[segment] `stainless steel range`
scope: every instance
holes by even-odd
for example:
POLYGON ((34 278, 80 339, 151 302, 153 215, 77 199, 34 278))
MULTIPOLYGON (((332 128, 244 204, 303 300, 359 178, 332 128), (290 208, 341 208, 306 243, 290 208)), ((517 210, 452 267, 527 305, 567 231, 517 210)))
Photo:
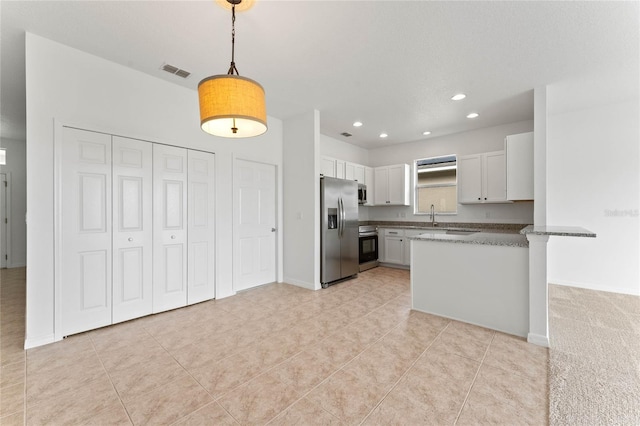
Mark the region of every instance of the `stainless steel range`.
POLYGON ((359 225, 359 271, 361 272, 378 266, 378 239, 377 226, 373 225, 359 225))

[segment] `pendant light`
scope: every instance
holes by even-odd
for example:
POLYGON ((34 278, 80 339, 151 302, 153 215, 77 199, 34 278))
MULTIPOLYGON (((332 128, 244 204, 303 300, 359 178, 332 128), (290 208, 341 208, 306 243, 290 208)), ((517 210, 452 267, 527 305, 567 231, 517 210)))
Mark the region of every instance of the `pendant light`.
POLYGON ((231 5, 232 17, 232 54, 230 67, 226 75, 215 75, 203 79, 198 86, 201 126, 202 130, 212 135, 230 138, 241 138, 257 136, 267 131, 265 96, 263 87, 255 81, 245 77, 240 76, 235 64, 235 8, 244 0, 225 0, 231 5))

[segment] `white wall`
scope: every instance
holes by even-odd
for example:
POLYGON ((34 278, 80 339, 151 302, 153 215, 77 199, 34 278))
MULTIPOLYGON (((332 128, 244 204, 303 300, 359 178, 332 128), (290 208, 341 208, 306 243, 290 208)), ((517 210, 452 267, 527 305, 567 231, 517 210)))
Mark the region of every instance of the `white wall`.
POLYGON ((346 161, 358 164, 365 165, 369 165, 369 150, 331 137, 320 133, 320 155, 336 158, 346 161))
POLYGON ((10 177, 10 203, 11 209, 9 213, 9 233, 10 237, 7 267, 11 268, 16 267, 21 267, 26 265, 26 225, 25 221, 26 207, 26 141, 4 138, 0 140, 0 147, 5 148, 7 153, 7 164, 0 167, 0 173, 7 173, 10 177))
POLYGON ((284 171, 284 282, 316 290, 320 288, 320 212, 319 177, 320 173, 319 111, 314 111, 284 120, 284 151, 283 155, 284 171))
MULTIPOLYGON (((48 343, 54 339, 54 284, 53 245, 54 231, 52 218, 54 202, 53 175, 54 121, 124 136, 215 152, 216 158, 216 297, 225 297, 233 294, 232 277, 232 221, 232 166, 234 157, 271 163, 282 169, 282 121, 269 117, 269 130, 264 136, 243 140, 231 140, 210 136, 200 130, 196 81, 192 90, 181 87, 34 35, 26 33, 27 158, 27 202, 28 214, 27 251, 27 347, 48 343)), ((282 259, 280 246, 278 259, 282 259)), ((281 191, 277 199, 282 200, 281 191)))
MULTIPOLYGON (((454 154, 459 156, 500 150, 504 150, 504 139, 507 135, 533 131, 533 120, 492 127, 413 142, 378 148, 369 151, 369 165, 373 167, 404 163, 408 164, 412 167, 411 178, 411 189, 413 185, 414 174, 413 162, 417 159, 443 155, 454 154)), ((439 215, 437 220, 445 222, 515 223, 520 224, 528 224, 533 223, 533 202, 519 202, 510 204, 458 205, 458 215, 439 215)), ((413 205, 408 207, 369 207, 368 214, 370 220, 421 221, 427 221, 427 215, 413 215, 413 205)), ((412 204, 414 197, 412 189, 412 204)))
MULTIPOLYGON (((550 237, 548 249, 548 279, 550 283, 564 284, 587 288, 640 295, 640 212, 640 116, 639 99, 635 98, 627 101, 553 113, 548 116, 547 132, 547 225, 581 226, 597 233, 596 239, 550 237)), ((549 86, 549 109, 554 111, 554 103, 566 102, 561 88, 549 86)))

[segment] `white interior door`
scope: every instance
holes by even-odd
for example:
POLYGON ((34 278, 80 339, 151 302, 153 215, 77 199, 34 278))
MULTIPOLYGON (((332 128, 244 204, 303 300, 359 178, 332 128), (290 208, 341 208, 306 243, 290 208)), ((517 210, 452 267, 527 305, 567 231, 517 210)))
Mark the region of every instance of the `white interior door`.
POLYGON ((113 323, 124 321, 152 313, 153 234, 152 229, 152 144, 149 142, 113 136, 113 244, 113 323))
POLYGON ((265 164, 237 159, 234 163, 233 230, 234 237, 233 248, 233 289, 237 291, 276 281, 276 240, 275 235, 276 219, 275 200, 276 174, 274 165, 265 164))
POLYGON ((215 212, 215 158, 214 154, 204 152, 188 150, 188 268, 187 303, 191 304, 214 298, 215 294, 215 222, 214 218, 215 212))
POLYGON ((187 305, 187 149, 156 144, 153 148, 153 206, 154 251, 153 260, 153 313, 159 312, 187 305))
POLYGON ((63 336, 111 324, 112 271, 111 250, 112 238, 111 173, 111 136, 104 134, 68 128, 63 128, 63 134, 61 180, 61 243, 60 265, 61 289, 60 304, 61 308, 61 332, 63 336))
POLYGON ((7 222, 7 179, 6 174, 2 173, 0 176, 0 268, 7 268, 8 246, 7 231, 8 227, 7 222))

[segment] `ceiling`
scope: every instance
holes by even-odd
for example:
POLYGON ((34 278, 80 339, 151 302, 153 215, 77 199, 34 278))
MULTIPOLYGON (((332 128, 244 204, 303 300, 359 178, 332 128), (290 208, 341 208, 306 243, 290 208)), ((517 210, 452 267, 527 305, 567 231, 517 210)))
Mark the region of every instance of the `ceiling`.
MULTIPOLYGON (((236 14, 236 65, 242 75, 259 81, 266 90, 268 116, 284 119, 314 109, 320 110, 321 133, 368 149, 533 118, 533 88, 574 79, 595 82, 592 89, 614 100, 639 95, 640 2, 444 1, 290 1, 258 0, 251 10, 236 14), (464 100, 453 102, 450 98, 459 91, 468 95, 464 100), (365 123, 359 129, 352 126, 354 120, 365 123), (480 115, 474 119, 465 118, 472 111, 480 115), (390 135, 383 140, 378 135, 383 132, 390 135), (353 137, 339 135, 348 131, 353 137), (432 131, 428 137, 421 132, 432 131)), ((25 139, 24 32, 31 32, 181 86, 196 90, 199 80, 210 75, 226 73, 230 60, 230 13, 212 1, 0 1, 1 68, 0 81, 0 136, 13 139, 25 139), (185 80, 159 70, 165 62, 193 73, 185 80)))

